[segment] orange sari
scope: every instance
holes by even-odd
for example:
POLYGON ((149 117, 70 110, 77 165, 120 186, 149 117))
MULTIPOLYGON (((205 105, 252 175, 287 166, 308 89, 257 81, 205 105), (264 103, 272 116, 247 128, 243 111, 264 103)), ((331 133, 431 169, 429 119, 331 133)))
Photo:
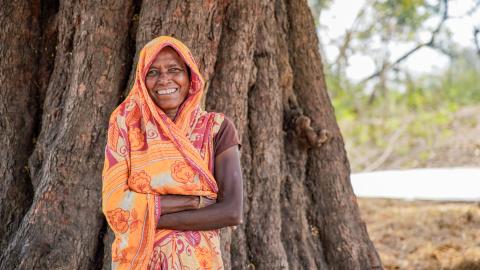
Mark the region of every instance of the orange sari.
POLYGON ((159 206, 155 204, 157 194, 201 195, 216 198, 218 189, 213 173, 213 139, 225 117, 221 114, 204 112, 199 106, 203 91, 204 81, 190 52, 186 46, 174 38, 161 36, 148 43, 140 53, 134 85, 128 96, 114 111, 110 117, 103 175, 102 200, 102 208, 110 226, 115 233, 115 240, 112 245, 112 269, 223 269, 221 257, 218 231, 190 231, 156 230, 159 206), (174 122, 160 109, 156 106, 147 91, 145 84, 146 73, 159 52, 166 46, 170 46, 182 57, 191 72, 191 83, 188 96, 181 106, 174 122))

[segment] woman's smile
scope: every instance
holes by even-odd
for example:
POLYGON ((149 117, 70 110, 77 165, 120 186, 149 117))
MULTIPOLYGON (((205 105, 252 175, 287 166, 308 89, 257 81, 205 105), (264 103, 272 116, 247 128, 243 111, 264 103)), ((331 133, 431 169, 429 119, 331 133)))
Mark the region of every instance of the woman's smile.
POLYGON ((155 92, 159 95, 170 95, 176 93, 177 93, 179 88, 169 88, 171 89, 159 90, 155 90, 155 92))

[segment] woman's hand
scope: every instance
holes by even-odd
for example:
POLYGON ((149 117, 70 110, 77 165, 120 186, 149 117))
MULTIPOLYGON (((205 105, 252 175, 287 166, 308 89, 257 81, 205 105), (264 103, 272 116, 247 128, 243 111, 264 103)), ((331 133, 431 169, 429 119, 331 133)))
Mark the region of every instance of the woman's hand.
POLYGON ((216 203, 216 199, 212 199, 208 197, 204 196, 195 196, 197 199, 197 206, 196 208, 198 209, 206 207, 216 203))
POLYGON ((160 195, 161 215, 164 215, 184 211, 188 210, 192 210, 209 206, 216 203, 216 200, 204 196, 184 195, 160 195))

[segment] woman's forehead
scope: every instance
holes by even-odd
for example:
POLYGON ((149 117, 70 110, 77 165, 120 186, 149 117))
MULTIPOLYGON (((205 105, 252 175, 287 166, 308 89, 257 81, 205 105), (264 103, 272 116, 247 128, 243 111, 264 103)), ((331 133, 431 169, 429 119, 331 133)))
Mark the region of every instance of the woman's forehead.
POLYGON ((180 56, 176 50, 168 46, 159 51, 152 64, 153 65, 184 65, 185 63, 184 59, 180 56))

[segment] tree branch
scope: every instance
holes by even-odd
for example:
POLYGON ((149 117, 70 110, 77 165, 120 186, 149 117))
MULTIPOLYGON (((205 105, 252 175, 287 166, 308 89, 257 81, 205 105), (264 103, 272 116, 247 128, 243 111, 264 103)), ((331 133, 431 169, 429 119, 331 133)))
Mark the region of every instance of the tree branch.
POLYGON ((357 29, 360 24, 359 22, 363 17, 366 12, 368 7, 372 4, 371 1, 367 1, 357 14, 351 26, 345 32, 345 36, 344 38, 341 46, 339 46, 339 51, 338 55, 336 59, 333 63, 337 63, 336 72, 338 76, 340 72, 340 71, 343 67, 342 68, 342 63, 346 63, 348 60, 347 54, 347 50, 349 49, 352 38, 355 32, 357 32, 357 29))
POLYGON ((479 27, 475 27, 474 30, 474 41, 476 49, 478 56, 480 56, 480 29, 479 27))
POLYGON ((401 127, 395 131, 393 135, 389 138, 387 147, 386 148, 384 152, 374 161, 369 164, 362 172, 368 172, 373 171, 380 167, 383 163, 384 164, 394 151, 398 141, 406 130, 408 126, 411 122, 413 118, 409 117, 406 121, 404 121, 401 127))
POLYGON ((413 48, 398 58, 392 63, 382 65, 382 68, 378 70, 366 78, 362 79, 360 83, 365 83, 370 80, 382 74, 389 69, 393 68, 406 59, 411 55, 420 49, 426 46, 434 48, 435 39, 438 34, 442 28, 446 20, 449 19, 448 14, 448 0, 443 0, 444 9, 441 20, 437 26, 432 33, 430 40, 426 42, 418 44, 413 48))

